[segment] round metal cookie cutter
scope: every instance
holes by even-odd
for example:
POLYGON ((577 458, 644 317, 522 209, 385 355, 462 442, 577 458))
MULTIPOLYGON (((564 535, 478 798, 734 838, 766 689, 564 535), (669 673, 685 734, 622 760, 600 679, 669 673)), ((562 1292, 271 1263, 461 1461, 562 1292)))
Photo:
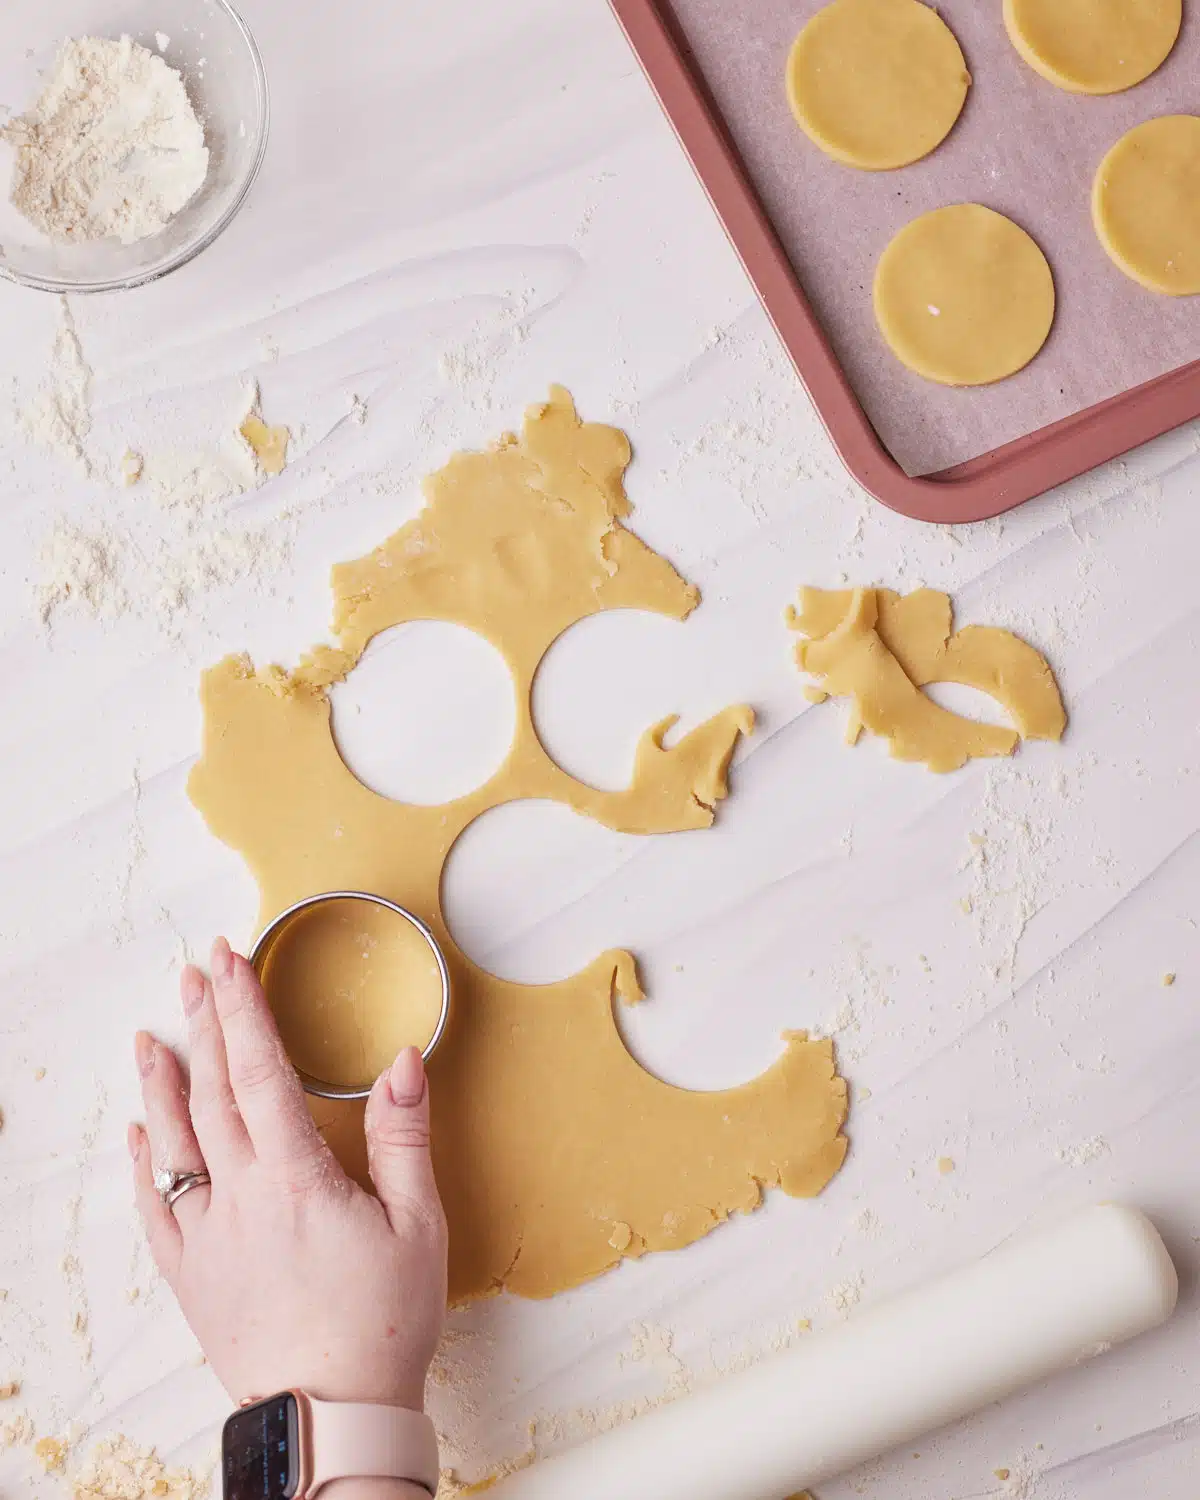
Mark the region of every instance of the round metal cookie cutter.
MULTIPOLYGON (((439 972, 441 987, 441 1006, 438 1020, 432 1036, 422 1051, 422 1059, 427 1062, 441 1041, 449 1019, 451 1003, 451 983, 448 965, 440 944, 426 923, 409 910, 378 895, 361 891, 336 891, 313 895, 295 903, 278 914, 264 929, 255 942, 249 955, 249 961, 262 981, 267 959, 286 928, 297 918, 312 908, 336 901, 359 900, 387 909, 409 923, 423 938, 433 954, 439 972)), ((317 1079, 297 1068, 297 1074, 305 1091, 318 1097, 334 1100, 366 1099, 369 1095, 374 1081, 362 1087, 336 1085, 317 1079)))

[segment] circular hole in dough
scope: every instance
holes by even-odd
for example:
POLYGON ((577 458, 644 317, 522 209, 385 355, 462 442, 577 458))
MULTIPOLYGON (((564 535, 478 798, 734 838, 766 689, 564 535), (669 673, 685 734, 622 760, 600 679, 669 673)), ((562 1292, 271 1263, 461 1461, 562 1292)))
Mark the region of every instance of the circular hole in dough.
POLYGON ((1200 293, 1200 118, 1190 115, 1170 115, 1144 122, 1123 135, 1102 160, 1093 183, 1092 212, 1096 232, 1107 254, 1124 273, 1152 291, 1178 296, 1200 293))
POLYGON ((787 65, 787 91, 792 110, 803 131, 825 152, 842 163, 865 170, 888 170, 908 165, 933 151, 951 130, 962 109, 971 80, 963 55, 953 33, 932 9, 918 0, 834 0, 811 19, 794 42, 787 65))
POLYGON ((1004 0, 1003 15, 1009 36, 1018 53, 1039 74, 1058 87, 1076 93, 1100 95, 1123 91, 1143 81, 1163 63, 1174 47, 1182 23, 1182 0, 1004 0))
POLYGON ((355 777, 381 796, 416 805, 439 805, 467 795, 491 779, 507 757, 516 729, 516 702, 510 669, 499 651, 471 629, 441 621, 417 621, 395 626, 375 638, 350 676, 331 690, 333 732, 340 756, 355 777))
POLYGON ((897 357, 912 370, 930 380, 952 386, 983 385, 1012 375, 1034 358, 1046 340, 1053 322, 1055 303, 1053 276, 1043 253, 1032 237, 1007 218, 977 203, 942 207, 913 220, 895 235, 879 260, 874 282, 874 309, 881 332, 897 357))

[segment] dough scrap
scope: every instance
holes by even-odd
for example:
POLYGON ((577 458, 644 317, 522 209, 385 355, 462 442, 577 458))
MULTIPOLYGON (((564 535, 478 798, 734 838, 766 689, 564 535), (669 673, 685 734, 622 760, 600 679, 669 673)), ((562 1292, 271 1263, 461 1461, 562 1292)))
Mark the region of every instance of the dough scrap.
POLYGON ((1123 135, 1103 158, 1093 183, 1092 221, 1103 248, 1120 270, 1151 291, 1177 296, 1200 294, 1200 116, 1171 114, 1146 121, 1123 135))
POLYGON ((961 49, 951 30, 932 8, 916 0, 835 0, 814 15, 794 42, 787 64, 786 83, 789 101, 797 122, 813 142, 838 162, 865 170, 890 170, 908 165, 932 152, 949 133, 962 110, 971 80, 961 49))
POLYGON ((1034 648, 1002 628, 971 626, 954 633, 950 596, 925 588, 904 596, 886 588, 828 591, 804 587, 798 609, 789 611, 788 624, 808 637, 795 648, 800 668, 821 677, 829 695, 851 698, 852 744, 863 727, 888 739, 893 758, 923 762, 934 772, 956 771, 971 758, 1013 754, 1019 739, 1061 740, 1067 720, 1058 687, 1048 663, 1034 648), (1017 723, 1016 731, 982 723, 945 710, 920 690, 936 682, 950 682, 977 689, 995 698, 1017 723))
POLYGON ((241 435, 250 447, 259 466, 266 477, 277 477, 284 472, 291 435, 287 426, 269 426, 256 411, 252 411, 244 417, 239 429, 241 435))
POLYGON ((1123 91, 1143 81, 1161 66, 1175 46, 1182 23, 1182 0, 1004 0, 1003 15, 1008 35, 1017 52, 1041 76, 1062 89, 1080 94, 1105 95, 1123 91))
MULTIPOLYGON (((698 592, 621 523, 630 510, 622 482, 631 452, 623 432, 579 420, 568 392, 554 386, 548 403, 529 410, 521 439, 507 434, 490 452, 458 454, 425 484, 425 509, 367 557, 333 569, 335 646, 318 646, 291 672, 231 656, 203 678, 204 746, 188 790, 215 835, 244 856, 259 886, 261 923, 305 894, 334 889, 372 890, 426 919, 447 952, 455 993, 450 1025, 430 1065, 435 1164, 451 1227, 450 1290, 456 1303, 499 1290, 543 1298, 597 1275, 631 1254, 686 1247, 733 1213, 755 1209, 768 1186, 799 1197, 819 1193, 845 1159, 847 1087, 835 1070, 832 1042, 789 1032, 778 1060, 757 1080, 706 1094, 671 1087, 644 1070, 625 1048, 615 1023, 613 1000, 641 998, 633 956, 611 950, 569 980, 534 987, 502 981, 475 966, 454 944, 439 905, 441 872, 456 838, 486 810, 517 799, 553 798, 618 831, 648 834, 709 827, 727 788, 727 768, 738 740, 754 723, 748 708, 730 707, 669 746, 667 719, 642 735, 629 788, 607 793, 575 780, 552 761, 537 737, 529 700, 536 671, 549 646, 574 622, 609 608, 639 608, 683 620, 698 604, 698 592), (331 733, 328 688, 349 673, 374 635, 401 623, 430 618, 474 628, 506 657, 516 685, 517 731, 506 762, 487 784, 443 807, 412 806, 378 796, 357 780, 341 760, 331 733)), ((313 1113, 343 1162, 362 1180, 366 1170, 361 1106, 312 1100, 313 1113)))
POLYGON ((1016 373, 1037 355, 1049 335, 1055 312, 1055 283, 1045 256, 1032 237, 1007 218, 979 204, 956 204, 933 210, 909 222, 891 240, 877 263, 873 292, 875 317, 885 340, 903 364, 926 379, 953 387, 990 384, 1016 373))

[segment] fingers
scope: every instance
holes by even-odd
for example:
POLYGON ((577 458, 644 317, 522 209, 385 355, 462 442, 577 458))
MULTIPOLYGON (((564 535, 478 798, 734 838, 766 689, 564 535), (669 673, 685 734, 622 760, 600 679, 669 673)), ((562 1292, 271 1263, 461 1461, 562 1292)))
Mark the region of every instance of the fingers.
POLYGON ((211 962, 214 1000, 223 1033, 231 1088, 256 1158, 295 1187, 303 1186, 331 1166, 332 1159, 308 1112, 300 1082, 287 1057, 255 971, 245 958, 232 953, 225 939, 218 939, 213 948, 211 962))
POLYGON ((182 1255, 182 1237, 179 1225, 172 1211, 164 1203, 154 1185, 154 1168, 145 1131, 137 1124, 129 1126, 128 1146, 134 1165, 136 1203, 151 1254, 159 1271, 170 1284, 173 1280, 182 1255))
POLYGON ((182 1005, 187 1019, 190 1045, 190 1113, 197 1137, 209 1170, 215 1178, 250 1161, 253 1154, 246 1128, 239 1112, 230 1081, 224 1039, 217 1013, 211 984, 197 968, 189 965, 183 969, 180 984, 182 1005))
MULTIPOLYGON (((138 1032, 135 1041, 135 1052, 141 1080, 152 1169, 171 1169, 180 1174, 204 1170, 206 1163, 193 1127, 188 1105, 187 1091, 178 1060, 173 1051, 145 1032, 138 1032)), ((180 1198, 171 1210, 183 1230, 204 1213, 211 1195, 211 1188, 196 1187, 180 1198)))
POLYGON ((434 1176, 430 1150, 430 1122, 428 1089, 420 1051, 413 1046, 401 1052, 390 1070, 376 1082, 366 1108, 366 1134, 371 1177, 394 1230, 399 1233, 416 1222, 434 1230, 440 1242, 444 1240, 444 1215, 434 1176))

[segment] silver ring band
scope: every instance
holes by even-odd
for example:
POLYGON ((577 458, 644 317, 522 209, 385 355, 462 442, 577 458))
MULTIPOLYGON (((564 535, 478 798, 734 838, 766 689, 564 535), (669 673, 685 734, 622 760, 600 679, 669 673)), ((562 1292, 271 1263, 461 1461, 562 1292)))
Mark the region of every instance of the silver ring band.
POLYGON ((154 1186, 165 1206, 173 1209, 178 1200, 194 1188, 211 1185, 211 1178, 207 1170, 202 1170, 181 1173, 169 1168, 163 1168, 155 1172, 154 1186))
MULTIPOLYGON (((423 1061, 428 1062, 445 1033, 450 1015, 452 996, 451 978, 446 958, 438 940, 427 924, 411 911, 383 897, 364 891, 345 890, 323 893, 300 900, 279 913, 262 931, 250 951, 249 960, 262 982, 271 949, 292 920, 311 908, 328 902, 350 900, 364 901, 389 910, 407 922, 418 932, 430 949, 438 970, 441 989, 441 1000, 438 1020, 432 1036, 421 1052, 423 1061)), ((374 1081, 365 1081, 362 1086, 332 1084, 297 1069, 297 1074, 305 1091, 311 1095, 331 1100, 355 1100, 368 1098, 374 1081)))

